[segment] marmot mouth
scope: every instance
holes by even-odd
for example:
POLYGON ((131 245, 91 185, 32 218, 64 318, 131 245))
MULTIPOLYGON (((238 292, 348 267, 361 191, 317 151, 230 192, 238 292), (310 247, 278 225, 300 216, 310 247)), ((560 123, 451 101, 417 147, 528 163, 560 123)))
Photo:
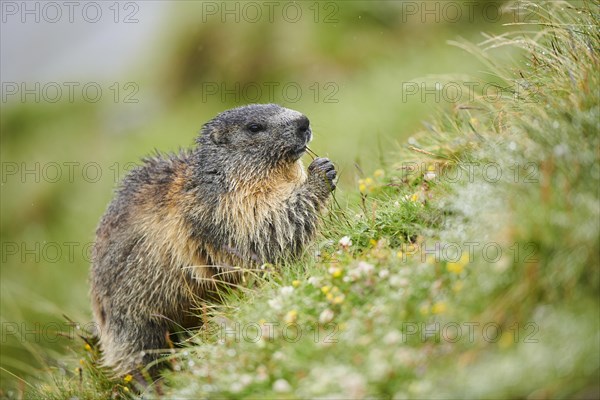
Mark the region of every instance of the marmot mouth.
POLYGON ((307 150, 306 145, 303 146, 295 148, 290 151, 289 155, 292 160, 292 161, 296 161, 302 157, 307 150))

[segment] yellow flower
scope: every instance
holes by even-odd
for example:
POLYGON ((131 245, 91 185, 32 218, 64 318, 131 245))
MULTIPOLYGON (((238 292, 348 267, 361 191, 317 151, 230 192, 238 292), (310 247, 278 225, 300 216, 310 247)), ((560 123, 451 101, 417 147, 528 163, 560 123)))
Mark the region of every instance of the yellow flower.
POLYGON ((331 289, 330 286, 323 286, 321 289, 322 293, 327 294, 330 290, 331 289))
POLYGON ((123 391, 127 393, 129 393, 129 388, 127 387, 123 387, 123 391))
POLYGON ((85 360, 84 359, 80 359, 79 361, 80 365, 85 365, 85 360))
POLYGON ((378 242, 374 239, 370 239, 370 245, 372 246, 376 246, 378 242))
POLYGON ((286 323, 292 323, 296 321, 297 320, 298 312, 295 310, 290 310, 286 315, 284 319, 286 323))
POLYGON ((505 349, 513 345, 514 341, 514 337, 512 333, 504 332, 506 333, 503 333, 499 340, 498 344, 500 348, 505 349))
POLYGON ((424 175, 424 178, 427 180, 432 180, 436 178, 436 169, 435 165, 429 165, 424 175))
POLYGON ((453 273, 455 274, 459 274, 463 271, 464 267, 464 266, 458 263, 454 262, 449 262, 446 267, 448 271, 453 273))
POLYGON ((128 374, 126 375, 125 375, 123 379, 125 383, 127 383, 131 382, 133 378, 132 375, 128 374))
POLYGON ((372 192, 374 188, 373 187, 374 182, 373 178, 369 177, 365 179, 358 179, 359 191, 362 193, 372 192))
POLYGON ((341 295, 336 296, 331 300, 332 304, 341 304, 344 300, 345 296, 343 294, 339 294, 341 295))
POLYGON ((464 254, 463 254, 459 260, 455 262, 448 262, 446 268, 449 272, 456 274, 460 274, 468 263, 469 259, 468 255, 464 254))
POLYGON ((410 195, 410 200, 413 202, 417 202, 419 200, 419 196, 418 192, 416 193, 414 193, 411 197, 410 195))
POLYGON ((87 343, 84 345, 84 349, 87 351, 91 351, 92 350, 91 346, 87 343))
POLYGON ((462 281, 458 281, 453 284, 452 289, 455 292, 460 292, 463 288, 464 285, 462 281))
POLYGON ((397 258, 403 259, 402 258, 404 257, 404 253, 402 251, 398 251, 396 254, 397 258))
POLYGON ((434 314, 440 314, 445 312, 447 308, 446 304, 443 302, 439 301, 432 305, 431 312, 434 314))
POLYGON ((332 301, 334 297, 335 296, 331 293, 327 293, 326 296, 326 297, 328 301, 332 301))
POLYGON ((338 278, 342 275, 342 271, 343 272, 341 268, 333 268, 329 270, 333 278, 338 278))
POLYGON ((295 287, 299 287, 301 283, 300 280, 293 280, 292 282, 292 286, 295 287))
POLYGON ((378 169, 374 171, 374 177, 379 178, 383 177, 385 175, 385 171, 382 169, 378 169))

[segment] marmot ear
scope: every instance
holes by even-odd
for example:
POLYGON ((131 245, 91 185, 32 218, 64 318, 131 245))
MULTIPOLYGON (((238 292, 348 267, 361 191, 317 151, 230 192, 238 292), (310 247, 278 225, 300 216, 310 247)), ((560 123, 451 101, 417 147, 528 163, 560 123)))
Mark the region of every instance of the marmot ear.
POLYGON ((218 144, 223 144, 228 143, 229 139, 226 131, 219 130, 218 127, 214 125, 209 122, 202 127, 200 134, 201 137, 206 137, 213 141, 213 143, 218 144))

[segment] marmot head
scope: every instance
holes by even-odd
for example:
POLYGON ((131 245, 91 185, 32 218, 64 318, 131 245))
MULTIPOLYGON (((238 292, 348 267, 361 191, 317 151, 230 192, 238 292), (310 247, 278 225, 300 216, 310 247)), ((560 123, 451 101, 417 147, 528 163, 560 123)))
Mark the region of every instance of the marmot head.
POLYGON ((240 159, 256 158, 276 164, 283 162, 295 162, 306 152, 306 146, 312 137, 309 120, 302 113, 273 104, 253 104, 236 108, 222 112, 204 125, 197 141, 201 146, 224 150, 230 155, 240 159))

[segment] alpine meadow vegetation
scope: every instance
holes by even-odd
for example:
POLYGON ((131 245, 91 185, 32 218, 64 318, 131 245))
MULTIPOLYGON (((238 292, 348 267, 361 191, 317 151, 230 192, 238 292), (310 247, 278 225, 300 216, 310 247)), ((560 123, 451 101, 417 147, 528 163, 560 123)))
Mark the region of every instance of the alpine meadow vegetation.
MULTIPOLYGON (((583 398, 599 396, 600 339, 598 298, 600 286, 600 202, 600 3, 594 1, 573 2, 527 2, 527 11, 536 17, 521 23, 517 32, 485 37, 477 44, 459 40, 451 44, 484 63, 498 94, 492 98, 479 92, 451 109, 438 110, 398 149, 384 155, 384 163, 371 172, 356 168, 355 185, 330 205, 317 243, 301 261, 284 269, 268 265, 248 274, 246 287, 224 294, 223 304, 203 306, 204 326, 168 354, 172 367, 159 385, 146 388, 145 398, 162 395, 166 398, 583 398), (507 48, 516 49, 518 55, 512 63, 498 63, 493 52, 507 48)), ((46 383, 27 389, 33 399, 99 399, 136 397, 131 376, 116 380, 97 367, 98 349, 84 333, 73 341, 67 374, 50 370, 46 383)))

